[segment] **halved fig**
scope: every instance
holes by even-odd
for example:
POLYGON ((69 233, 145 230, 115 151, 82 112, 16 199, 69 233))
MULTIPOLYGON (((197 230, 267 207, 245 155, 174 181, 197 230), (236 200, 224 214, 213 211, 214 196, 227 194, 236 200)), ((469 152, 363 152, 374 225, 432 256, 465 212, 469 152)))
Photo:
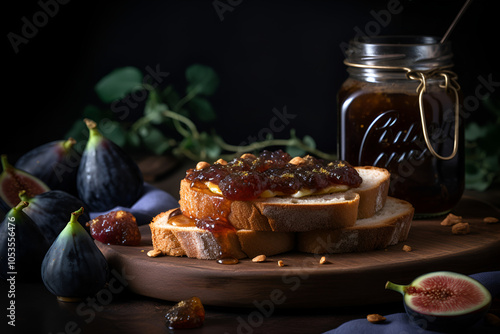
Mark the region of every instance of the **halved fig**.
POLYGON ((26 172, 16 168, 9 163, 6 155, 1 155, 1 161, 3 170, 0 176, 0 205, 7 211, 16 206, 20 201, 18 194, 20 191, 25 190, 26 194, 32 197, 34 196, 50 190, 50 188, 42 181, 38 178, 26 172))
POLYGON ((388 281, 385 288, 402 293, 405 308, 411 322, 420 327, 428 330, 445 331, 454 331, 472 326, 485 316, 491 304, 491 294, 483 285, 471 277, 457 273, 446 271, 427 273, 418 277, 410 285, 399 285, 388 281))

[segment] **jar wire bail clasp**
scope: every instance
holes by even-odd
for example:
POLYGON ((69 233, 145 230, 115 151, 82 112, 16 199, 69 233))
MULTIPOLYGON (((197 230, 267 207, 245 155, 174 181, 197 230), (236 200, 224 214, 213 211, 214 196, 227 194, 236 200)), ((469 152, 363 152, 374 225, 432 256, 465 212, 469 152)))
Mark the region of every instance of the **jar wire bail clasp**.
POLYGON ((450 160, 454 158, 458 151, 460 112, 459 101, 459 93, 460 87, 457 81, 457 75, 452 71, 441 68, 434 69, 430 71, 415 71, 404 68, 408 71, 406 75, 408 79, 421 81, 416 90, 418 95, 419 108, 422 127, 422 130, 426 144, 431 154, 437 158, 443 160, 450 160), (425 117, 423 97, 427 89, 427 80, 431 78, 436 79, 442 78, 444 82, 439 84, 439 87, 447 91, 451 90, 454 94, 455 99, 454 118, 455 123, 454 130, 454 136, 453 149, 450 155, 446 156, 442 156, 435 151, 430 140, 425 117))
POLYGON ((388 70, 405 71, 407 79, 415 80, 420 82, 416 90, 418 97, 421 124, 425 142, 430 153, 437 158, 443 160, 450 160, 454 158, 458 151, 460 112, 460 98, 459 93, 460 87, 457 81, 457 76, 454 72, 446 69, 451 66, 444 66, 425 71, 414 70, 408 67, 398 66, 374 65, 352 63, 346 60, 343 62, 348 66, 362 68, 388 70), (450 155, 444 156, 437 153, 434 149, 430 140, 425 117, 423 97, 427 89, 427 83, 429 79, 441 79, 444 81, 438 85, 439 87, 444 89, 448 92, 449 90, 453 91, 455 99, 454 118, 455 127, 454 128, 454 136, 453 149, 450 155))

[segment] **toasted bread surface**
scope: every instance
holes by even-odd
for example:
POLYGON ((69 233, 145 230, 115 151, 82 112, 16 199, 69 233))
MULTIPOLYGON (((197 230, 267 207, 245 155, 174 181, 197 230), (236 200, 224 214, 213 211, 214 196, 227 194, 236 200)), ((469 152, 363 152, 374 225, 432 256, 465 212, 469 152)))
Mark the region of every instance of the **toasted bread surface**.
POLYGON ((217 238, 214 234, 209 231, 195 227, 189 226, 176 226, 169 223, 169 218, 172 212, 178 209, 173 209, 156 216, 150 225, 153 245, 154 248, 161 251, 163 255, 178 256, 184 256, 201 259, 217 259, 223 256, 230 256, 239 259, 261 255, 269 256, 289 251, 293 249, 295 244, 295 237, 293 233, 279 232, 269 232, 245 230, 238 230, 233 233, 227 233, 223 239, 217 238), (222 247, 224 250, 224 255, 222 252, 222 247))
POLYGON ((303 252, 320 254, 321 253, 334 253, 357 252, 379 249, 402 242, 408 237, 414 212, 413 206, 408 202, 388 196, 384 207, 370 218, 359 219, 354 226, 348 228, 332 230, 320 230, 297 233, 297 249, 303 252))
POLYGON ((226 217, 235 228, 260 231, 299 232, 321 229, 333 229, 353 226, 358 218, 370 217, 383 207, 388 193, 390 178, 389 172, 384 169, 371 166, 367 167, 355 167, 363 180, 362 186, 342 192, 296 198, 288 196, 280 197, 263 198, 251 201, 231 201, 220 195, 214 193, 202 185, 196 185, 185 179, 181 181, 180 194, 180 205, 185 215, 199 219, 210 217, 226 217))

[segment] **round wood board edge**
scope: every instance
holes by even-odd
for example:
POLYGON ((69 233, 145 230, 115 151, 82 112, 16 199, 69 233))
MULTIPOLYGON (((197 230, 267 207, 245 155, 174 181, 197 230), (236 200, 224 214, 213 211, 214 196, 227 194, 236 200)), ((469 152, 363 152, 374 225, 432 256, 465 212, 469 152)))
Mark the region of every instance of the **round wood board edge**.
POLYGON ((292 252, 269 257, 265 263, 254 263, 245 258, 235 265, 220 265, 216 261, 164 256, 153 258, 147 257, 147 252, 152 249, 149 226, 140 226, 142 237, 141 245, 137 247, 108 245, 95 241, 112 267, 122 273, 127 279, 129 289, 137 294, 175 302, 195 296, 199 297, 205 305, 240 307, 257 307, 270 302, 276 307, 330 307, 371 304, 401 300, 401 295, 384 289, 387 280, 406 285, 419 275, 432 271, 447 270, 470 274, 482 271, 499 270, 500 244, 500 224, 487 224, 481 221, 484 216, 500 216, 500 211, 486 203, 470 198, 463 198, 455 213, 463 216, 471 225, 471 233, 467 235, 453 235, 450 227, 439 225, 443 217, 425 220, 414 220, 408 238, 404 243, 368 252, 325 255, 328 261, 324 265, 319 264, 320 255, 292 252), (402 251, 403 244, 411 245, 412 252, 402 251), (280 268, 277 264, 281 259, 286 265, 280 268))

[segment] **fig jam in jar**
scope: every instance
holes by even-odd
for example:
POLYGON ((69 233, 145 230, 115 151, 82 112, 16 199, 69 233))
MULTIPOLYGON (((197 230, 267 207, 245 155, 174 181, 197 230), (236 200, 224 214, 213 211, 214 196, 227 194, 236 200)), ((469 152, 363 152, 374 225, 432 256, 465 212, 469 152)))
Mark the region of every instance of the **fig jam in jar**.
POLYGON ((422 36, 380 36, 350 41, 346 55, 349 77, 343 84, 338 94, 339 122, 339 158, 357 166, 370 165, 386 168, 391 172, 390 196, 406 200, 414 206, 416 218, 441 215, 450 211, 460 201, 464 188, 464 174, 463 125, 459 118, 461 102, 461 92, 454 73, 450 69, 452 65, 452 54, 449 42, 441 44, 438 38, 422 36))

